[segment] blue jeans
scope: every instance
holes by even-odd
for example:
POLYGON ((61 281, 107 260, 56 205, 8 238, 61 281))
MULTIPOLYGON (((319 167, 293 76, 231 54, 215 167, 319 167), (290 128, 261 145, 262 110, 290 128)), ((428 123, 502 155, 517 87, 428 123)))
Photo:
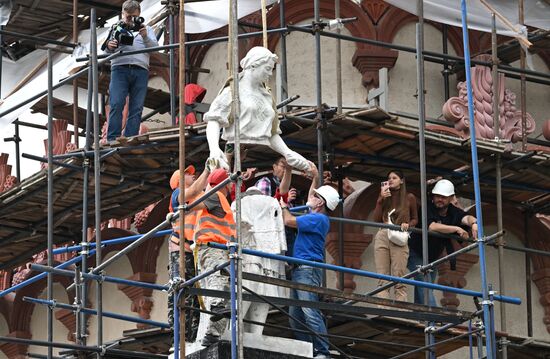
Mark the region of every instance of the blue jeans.
MULTIPOLYGON (((410 250, 407 266, 410 272, 415 271, 419 265, 420 267, 423 263, 422 257, 417 254, 414 250, 410 250)), ((424 288, 414 286, 414 303, 420 304, 424 304, 424 288)), ((428 300, 429 305, 434 307, 437 306, 435 298, 433 294, 433 290, 428 289, 428 300)), ((431 283, 434 283, 435 279, 437 275, 437 270, 435 269, 427 275, 431 283)), ((424 275, 420 273, 414 277, 414 280, 420 281, 424 281, 424 275)))
MULTIPOLYGON (((306 324, 313 331, 322 335, 327 334, 324 317, 319 309, 291 306, 289 309, 290 314, 299 321, 306 324)), ((308 266, 300 265, 292 271, 292 281, 298 283, 321 287, 322 285, 322 270, 308 266)), ((294 336, 299 340, 313 343, 314 355, 321 354, 330 355, 328 343, 320 340, 318 337, 304 333, 295 331, 294 336)), ((291 289, 290 298, 307 301, 319 301, 319 296, 315 293, 291 289)), ((305 330, 305 328, 294 320, 290 318, 290 326, 296 330, 305 330)))
POLYGON ((122 127, 122 114, 126 101, 126 97, 129 96, 129 108, 128 117, 124 133, 126 137, 138 135, 144 102, 147 91, 148 77, 149 73, 147 69, 135 66, 130 68, 123 65, 112 67, 111 74, 111 79, 109 88, 110 102, 110 110, 109 115, 107 140, 110 141, 114 140, 121 135, 122 127))

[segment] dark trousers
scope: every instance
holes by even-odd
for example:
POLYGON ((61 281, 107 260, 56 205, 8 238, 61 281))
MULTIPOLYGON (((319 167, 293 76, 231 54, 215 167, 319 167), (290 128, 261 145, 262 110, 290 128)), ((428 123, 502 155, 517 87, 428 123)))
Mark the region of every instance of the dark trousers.
MULTIPOLYGON (((197 310, 185 309, 185 333, 186 341, 192 342, 196 339, 200 313, 197 310)), ((179 277, 179 251, 170 252, 169 273, 171 280, 179 277)), ((189 280, 195 276, 195 270, 193 254, 186 252, 185 255, 185 265, 186 271, 185 276, 185 280, 189 280)), ((174 322, 174 294, 173 292, 168 295, 168 320, 170 325, 173 326, 174 322)), ((200 309, 199 302, 197 296, 191 296, 187 295, 185 298, 184 306, 200 309)))

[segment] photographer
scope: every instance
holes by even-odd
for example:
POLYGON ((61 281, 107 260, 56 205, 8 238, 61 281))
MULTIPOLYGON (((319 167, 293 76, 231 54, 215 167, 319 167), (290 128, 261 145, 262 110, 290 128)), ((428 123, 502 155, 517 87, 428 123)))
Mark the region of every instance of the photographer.
MULTIPOLYGON (((149 53, 141 53, 127 56, 121 56, 111 60, 111 79, 109 89, 110 105, 107 140, 112 141, 121 136, 122 126, 122 114, 126 101, 126 97, 129 96, 129 102, 128 117, 124 133, 126 137, 138 135, 143 107, 147 90, 149 61, 149 53)), ((122 5, 122 19, 112 27, 108 38, 101 48, 108 53, 113 53, 117 51, 133 51, 151 47, 159 46, 152 27, 143 25, 144 20, 140 15, 141 10, 139 2, 132 0, 126 0, 122 5)))

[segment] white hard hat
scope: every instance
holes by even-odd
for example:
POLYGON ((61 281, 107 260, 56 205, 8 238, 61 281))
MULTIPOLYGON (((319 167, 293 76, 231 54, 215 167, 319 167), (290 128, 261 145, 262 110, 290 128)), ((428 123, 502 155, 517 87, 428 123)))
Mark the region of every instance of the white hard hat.
POLYGON ((337 207, 340 201, 340 198, 337 191, 332 187, 327 185, 325 185, 315 189, 315 192, 323 198, 327 207, 332 211, 333 210, 337 207))
POLYGON ((447 197, 451 196, 455 194, 454 187, 453 183, 451 181, 444 179, 442 179, 437 182, 432 191, 432 194, 440 195, 446 197, 447 197))

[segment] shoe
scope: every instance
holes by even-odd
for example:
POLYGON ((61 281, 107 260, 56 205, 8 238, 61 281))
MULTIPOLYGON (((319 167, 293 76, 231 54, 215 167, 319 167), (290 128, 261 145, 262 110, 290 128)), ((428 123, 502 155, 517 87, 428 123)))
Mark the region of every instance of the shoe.
POLYGON ((214 335, 210 334, 206 334, 204 338, 202 339, 201 344, 202 346, 207 347, 208 347, 219 342, 219 336, 214 335))
POLYGON ((210 316, 210 321, 214 322, 218 322, 219 320, 224 319, 227 315, 231 313, 231 309, 223 306, 216 306, 211 308, 211 310, 214 314, 210 316))
POLYGON ((318 354, 313 357, 315 359, 328 359, 332 358, 328 355, 322 354, 318 354))

